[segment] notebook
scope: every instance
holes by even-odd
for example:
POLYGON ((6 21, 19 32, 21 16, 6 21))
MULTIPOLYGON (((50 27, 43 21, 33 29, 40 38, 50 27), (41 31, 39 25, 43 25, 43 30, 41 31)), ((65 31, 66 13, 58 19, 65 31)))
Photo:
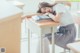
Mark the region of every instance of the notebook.
POLYGON ((47 20, 54 21, 53 17, 54 19, 54 17, 50 15, 35 15, 37 16, 32 16, 32 19, 36 21, 36 22, 40 22, 44 20, 47 20))

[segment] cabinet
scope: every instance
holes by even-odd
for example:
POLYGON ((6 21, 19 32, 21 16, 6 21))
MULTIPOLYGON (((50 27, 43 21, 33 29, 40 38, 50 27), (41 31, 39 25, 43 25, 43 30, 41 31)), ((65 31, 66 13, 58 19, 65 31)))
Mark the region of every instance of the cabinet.
POLYGON ((9 4, 5 1, 4 0, 0 2, 0 47, 6 48, 6 53, 20 53, 20 41, 21 27, 21 19, 22 11, 16 7, 9 4))

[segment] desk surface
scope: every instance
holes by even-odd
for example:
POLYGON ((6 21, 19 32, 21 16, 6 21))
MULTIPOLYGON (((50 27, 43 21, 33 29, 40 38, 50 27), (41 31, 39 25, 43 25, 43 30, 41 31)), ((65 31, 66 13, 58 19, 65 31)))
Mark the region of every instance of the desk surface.
POLYGON ((69 48, 73 51, 77 53, 80 53, 80 42, 74 42, 76 43, 71 43, 67 45, 68 47, 69 48))
POLYGON ((43 20, 45 21, 39 22, 37 24, 42 27, 45 26, 58 26, 60 24, 58 23, 53 21, 47 20, 43 20))
POLYGON ((45 20, 41 22, 36 22, 30 18, 26 18, 29 20, 33 22, 34 22, 41 27, 48 26, 57 26, 61 24, 50 20, 45 20))

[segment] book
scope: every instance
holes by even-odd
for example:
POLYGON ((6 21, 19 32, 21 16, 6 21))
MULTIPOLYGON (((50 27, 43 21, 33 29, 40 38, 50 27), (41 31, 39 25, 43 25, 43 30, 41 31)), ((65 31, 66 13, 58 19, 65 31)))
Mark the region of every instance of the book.
POLYGON ((54 21, 53 17, 54 19, 54 16, 48 15, 34 15, 36 16, 32 16, 32 19, 37 22, 40 22, 46 20, 54 21))

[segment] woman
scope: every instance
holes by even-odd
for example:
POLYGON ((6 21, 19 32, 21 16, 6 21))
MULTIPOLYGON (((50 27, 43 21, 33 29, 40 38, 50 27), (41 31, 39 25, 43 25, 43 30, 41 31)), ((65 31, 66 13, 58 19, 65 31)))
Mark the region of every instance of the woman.
MULTIPOLYGON (((55 41, 56 45, 60 46, 60 47, 68 49, 66 46, 68 43, 71 43, 75 41, 76 34, 76 30, 72 16, 69 11, 69 10, 64 3, 56 3, 53 5, 50 4, 46 2, 43 2, 39 4, 39 8, 38 13, 42 13, 43 10, 45 14, 46 13, 52 14, 56 17, 53 19, 55 22, 60 22, 61 24, 59 27, 58 31, 54 34, 55 41)), ((49 40, 49 41, 53 40, 50 38, 52 38, 51 34, 52 33, 46 35, 46 36, 49 40)))

